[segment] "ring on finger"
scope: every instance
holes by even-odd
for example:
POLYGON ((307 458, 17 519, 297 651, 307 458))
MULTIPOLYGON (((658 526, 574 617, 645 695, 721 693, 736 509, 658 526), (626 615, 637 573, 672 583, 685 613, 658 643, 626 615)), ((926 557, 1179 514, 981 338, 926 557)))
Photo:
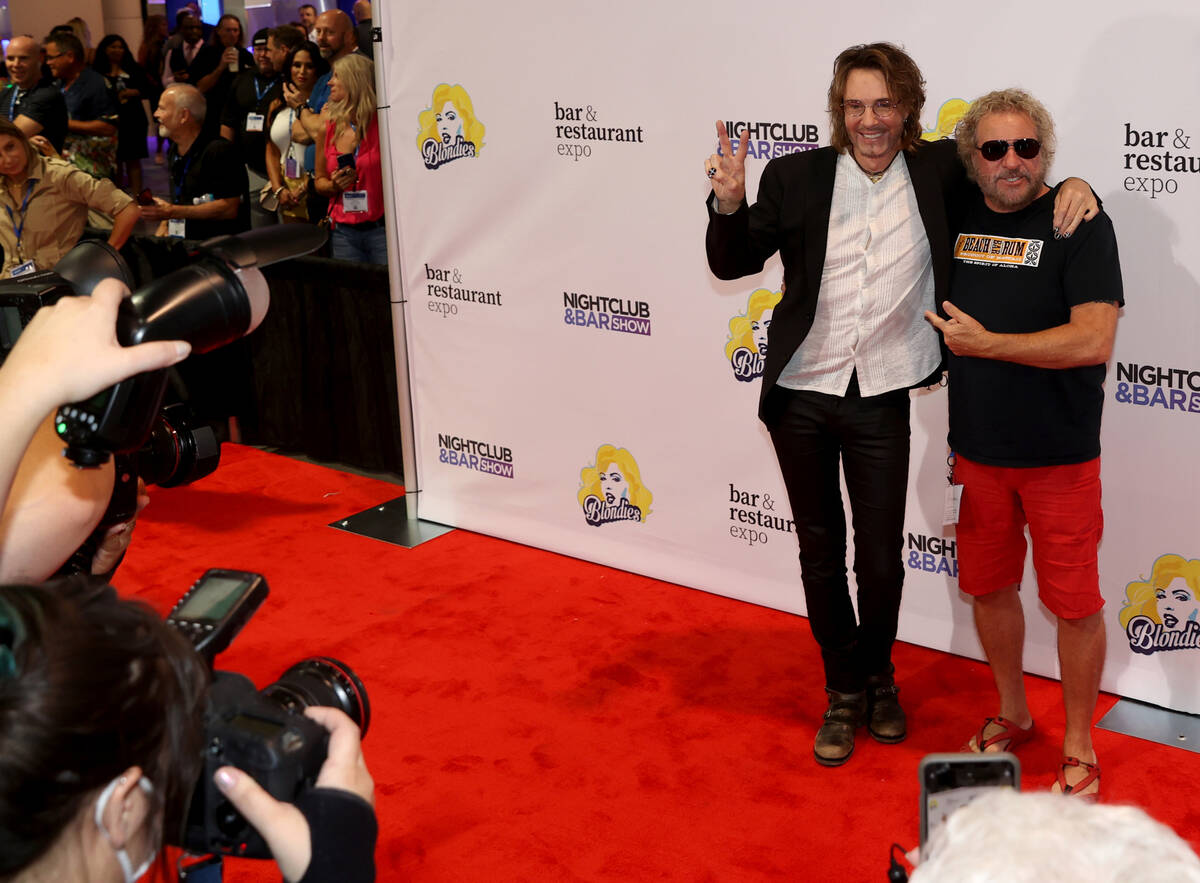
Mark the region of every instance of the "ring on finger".
POLYGON ((715 167, 709 167, 707 170, 707 177, 711 179, 711 178, 715 176, 716 172, 717 171, 715 167))

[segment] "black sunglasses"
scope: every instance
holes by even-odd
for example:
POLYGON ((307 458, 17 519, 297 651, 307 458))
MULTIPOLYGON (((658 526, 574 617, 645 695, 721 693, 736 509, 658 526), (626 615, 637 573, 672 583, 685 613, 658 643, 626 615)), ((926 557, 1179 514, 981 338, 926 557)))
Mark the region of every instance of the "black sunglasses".
POLYGON ((1011 141, 999 140, 992 140, 985 142, 977 148, 987 161, 997 161, 1003 158, 1007 153, 1010 145, 1019 157, 1023 159, 1033 159, 1039 154, 1041 146, 1039 140, 1032 138, 1024 138, 1011 141))

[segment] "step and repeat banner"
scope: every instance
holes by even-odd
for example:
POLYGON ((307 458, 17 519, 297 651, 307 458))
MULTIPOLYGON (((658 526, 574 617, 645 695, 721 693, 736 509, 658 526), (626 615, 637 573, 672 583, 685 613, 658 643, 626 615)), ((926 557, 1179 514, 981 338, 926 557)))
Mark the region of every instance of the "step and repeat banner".
MULTIPOLYGON (((851 13, 777 1, 741 6, 622 0, 589 5, 544 2, 419 4, 382 0, 382 98, 390 130, 390 173, 396 207, 390 228, 402 268, 392 294, 403 317, 412 390, 421 517, 803 615, 794 525, 768 436, 756 417, 764 326, 780 298, 781 266, 775 258, 756 276, 723 283, 710 275, 704 256, 706 157, 716 149, 715 120, 749 141, 750 194, 769 158, 828 143, 825 97, 834 56, 847 45, 883 39, 901 43, 927 76, 926 137, 943 137, 972 98, 995 87, 1021 86, 1039 96, 1056 118, 1060 145, 1050 180, 1077 174, 1093 184, 1117 228, 1127 298, 1108 375, 1102 443, 1106 525, 1100 564, 1109 644, 1104 689, 1177 709, 1200 713, 1200 481, 1194 459, 1200 447, 1200 248, 1200 15, 1173 2, 1065 2, 1040 6, 1037 17, 965 17, 962 3, 932 0, 918 10, 894 3, 860 2, 851 13)), ((936 388, 913 393, 913 452, 904 549, 907 577, 900 638, 981 659, 968 604, 958 593, 954 529, 941 526, 946 469, 946 392, 936 388)), ((1027 669, 1057 676, 1054 620, 1036 601, 1036 581, 1029 571, 1023 583, 1028 622, 1027 669)))

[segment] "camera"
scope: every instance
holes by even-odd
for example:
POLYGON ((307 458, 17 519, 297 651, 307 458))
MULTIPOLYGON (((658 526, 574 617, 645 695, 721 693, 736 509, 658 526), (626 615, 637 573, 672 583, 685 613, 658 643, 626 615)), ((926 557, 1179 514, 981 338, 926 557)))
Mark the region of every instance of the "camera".
MULTIPOLYGON (((258 267, 314 251, 324 243, 326 232, 316 227, 293 230, 289 227, 265 229, 207 240, 191 249, 183 266, 139 287, 129 266, 117 251, 101 240, 82 240, 51 269, 0 282, 0 365, 38 309, 67 296, 87 294, 104 278, 116 278, 135 292, 120 305, 116 329, 118 341, 126 346, 153 340, 187 339, 195 353, 210 352, 256 329, 270 305, 268 286, 258 267)), ((136 513, 137 479, 167 487, 189 483, 214 472, 219 462, 220 446, 213 426, 197 422, 183 403, 162 408, 168 381, 167 369, 140 374, 117 383, 85 401, 63 405, 57 412, 54 429, 66 445, 65 456, 79 467, 96 467, 117 454, 116 482, 110 504, 95 532, 64 567, 64 572, 88 571, 94 550, 109 526, 130 520, 136 513)))
MULTIPOLYGON (((366 733, 370 722, 370 705, 364 684, 348 666, 333 657, 313 656, 297 662, 260 692, 244 674, 214 670, 204 722, 204 765, 177 837, 168 830, 167 840, 193 853, 213 853, 251 858, 271 858, 266 842, 217 789, 212 778, 217 769, 228 764, 246 772, 277 800, 292 802, 313 786, 327 754, 329 733, 302 713, 309 706, 329 706, 341 709, 366 733)), ((226 648, 270 592, 264 578, 260 574, 212 568, 178 601, 166 620, 186 636, 209 665, 226 648)))

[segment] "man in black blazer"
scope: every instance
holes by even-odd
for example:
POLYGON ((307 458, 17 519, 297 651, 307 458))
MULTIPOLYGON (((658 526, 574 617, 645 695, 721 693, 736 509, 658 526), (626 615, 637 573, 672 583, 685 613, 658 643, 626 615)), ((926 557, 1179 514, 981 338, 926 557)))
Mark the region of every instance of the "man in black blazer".
MULTIPOLYGON (((783 261, 785 290, 770 322, 758 414, 771 433, 796 525, 808 618, 823 659, 828 706, 814 742, 815 760, 831 767, 845 762, 852 754, 856 728, 865 723, 876 740, 892 744, 906 737, 906 717, 898 702, 891 652, 896 633, 904 570, 901 556, 909 455, 909 390, 940 377, 942 359, 938 336, 924 323, 923 312, 948 296, 951 254, 948 212, 971 192, 953 143, 920 140, 925 81, 914 61, 896 45, 879 43, 848 48, 837 57, 829 93, 832 146, 773 159, 763 171, 757 203, 748 207, 745 198, 746 137, 735 154, 723 123, 717 124, 721 150, 705 163, 712 185, 706 246, 711 270, 718 278, 733 279, 760 272, 765 261, 778 250, 783 261), (846 570, 846 527, 839 478, 841 462, 853 517, 858 618, 851 603, 846 570)), ((1086 184, 1056 210, 1054 227, 1067 235, 1096 205, 1086 184)))

